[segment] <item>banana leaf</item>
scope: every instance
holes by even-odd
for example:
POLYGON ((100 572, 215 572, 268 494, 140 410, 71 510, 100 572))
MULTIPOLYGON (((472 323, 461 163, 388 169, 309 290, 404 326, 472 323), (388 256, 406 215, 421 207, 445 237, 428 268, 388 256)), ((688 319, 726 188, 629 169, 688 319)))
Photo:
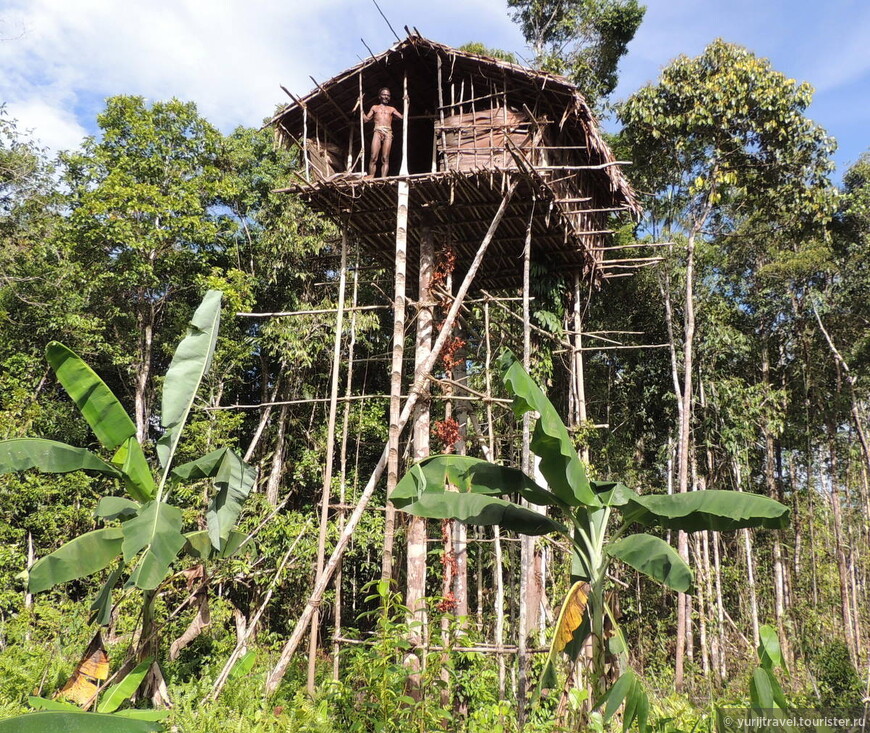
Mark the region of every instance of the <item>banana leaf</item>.
POLYGON ((561 505, 560 500, 551 493, 538 485, 521 471, 517 469, 466 456, 449 454, 429 457, 412 467, 398 483, 390 497, 395 506, 400 508, 416 500, 425 492, 443 493, 446 484, 452 485, 462 493, 474 493, 494 495, 518 494, 532 503, 540 505, 561 505))
POLYGON ((139 562, 127 583, 144 590, 153 590, 164 578, 171 564, 185 543, 185 539, 181 532, 182 522, 182 514, 178 508, 161 501, 152 501, 142 507, 138 515, 128 520, 122 525, 123 537, 122 551, 126 562, 130 562, 140 551, 145 550, 139 562))
POLYGON ((453 519, 469 524, 480 526, 498 525, 505 529, 528 535, 539 535, 555 532, 567 534, 567 527, 546 516, 495 497, 474 493, 460 493, 446 491, 442 493, 428 492, 423 493, 418 500, 404 506, 402 510, 417 516, 436 519, 453 519))
POLYGON ((164 730, 162 726, 153 721, 136 720, 112 715, 79 711, 42 711, 0 720, 0 733, 147 733, 164 730))
POLYGON ((781 529, 788 525, 790 509, 778 502, 765 496, 741 492, 722 490, 708 490, 670 495, 631 495, 622 510, 626 520, 638 522, 646 526, 658 526, 692 532, 702 530, 726 531, 750 527, 763 527, 771 529, 781 529))
POLYGON ((690 593, 693 585, 693 575, 690 569, 673 548, 660 538, 650 535, 641 533, 628 536, 606 545, 605 550, 609 555, 622 561, 631 567, 674 590, 686 593, 690 593))
POLYGON ((45 473, 63 473, 81 470, 99 472, 117 478, 122 478, 122 472, 86 449, 72 446, 55 441, 37 438, 18 438, 0 442, 0 474, 36 469, 45 473))
POLYGON ((499 357, 499 364, 505 384, 513 397, 513 411, 518 418, 530 411, 536 411, 539 416, 535 424, 530 443, 531 450, 541 459, 539 467, 548 484, 549 490, 567 505, 597 507, 602 505, 589 483, 585 468, 561 419, 552 404, 510 351, 505 350, 499 357))
POLYGON ((108 449, 115 449, 136 432, 135 426, 129 416, 115 396, 99 376, 77 355, 63 344, 54 341, 49 343, 46 349, 46 358, 63 387, 76 404, 101 444, 108 449))
POLYGON ((119 526, 96 530, 86 533, 68 542, 52 553, 38 560, 28 571, 28 587, 31 593, 36 593, 52 587, 57 584, 87 576, 104 569, 120 554, 123 537, 122 530, 119 526))
POLYGON ((192 317, 187 334, 177 348, 165 377, 163 386, 161 420, 164 432, 157 444, 157 452, 160 463, 164 468, 170 464, 195 397, 202 379, 210 367, 218 334, 222 292, 210 289, 192 317))

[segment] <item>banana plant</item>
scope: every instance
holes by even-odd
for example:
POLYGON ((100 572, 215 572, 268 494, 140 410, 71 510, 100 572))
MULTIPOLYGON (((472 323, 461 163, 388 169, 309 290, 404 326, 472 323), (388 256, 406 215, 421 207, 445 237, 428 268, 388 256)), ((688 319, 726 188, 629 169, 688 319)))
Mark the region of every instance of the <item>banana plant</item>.
POLYGON ((47 345, 46 357, 58 380, 78 408, 102 447, 112 455, 108 460, 87 449, 37 437, 0 441, 0 474, 34 469, 45 473, 94 472, 111 478, 126 491, 127 496, 103 495, 95 509, 95 517, 110 524, 78 536, 33 564, 26 576, 30 593, 42 592, 58 584, 101 572, 119 559, 92 605, 92 621, 107 625, 112 610, 111 593, 127 570, 126 587, 135 587, 144 591, 144 619, 150 618, 150 604, 153 594, 181 552, 202 560, 228 555, 237 550, 245 536, 233 530, 243 505, 256 480, 256 470, 228 448, 220 448, 184 465, 173 465, 182 432, 202 380, 210 368, 218 335, 222 292, 209 290, 192 317, 187 334, 178 345, 164 380, 161 419, 163 433, 155 446, 159 465, 154 474, 136 434, 135 425, 119 401, 99 376, 76 353, 57 341, 47 345), (182 511, 167 501, 176 486, 201 479, 213 479, 214 491, 206 512, 206 530, 183 532, 182 511))
POLYGON ((509 351, 504 351, 498 361, 504 384, 513 398, 512 408, 517 418, 530 412, 537 417, 530 442, 547 486, 541 486, 519 470, 468 456, 436 455, 413 465, 398 483, 390 498, 396 507, 415 516, 436 519, 452 519, 474 525, 495 525, 527 535, 560 534, 571 547, 571 588, 562 609, 540 684, 551 688, 555 682, 555 662, 564 654, 574 661, 588 639, 592 649, 590 681, 596 706, 603 706, 608 720, 625 701, 623 720, 626 730, 634 721, 644 731, 649 703, 639 678, 629 667, 626 643, 606 602, 608 568, 616 560, 676 591, 691 593, 693 585, 692 571, 668 543, 654 534, 634 529, 660 528, 692 532, 703 530, 724 531, 747 527, 783 528, 788 522, 789 508, 767 497, 746 493, 711 490, 672 495, 641 495, 618 482, 591 480, 567 430, 550 401, 509 351), (610 689, 606 689, 608 649, 617 660, 621 676, 610 689), (547 507, 546 515, 501 497, 518 496, 532 504, 547 507), (605 618, 613 629, 605 634, 605 618))

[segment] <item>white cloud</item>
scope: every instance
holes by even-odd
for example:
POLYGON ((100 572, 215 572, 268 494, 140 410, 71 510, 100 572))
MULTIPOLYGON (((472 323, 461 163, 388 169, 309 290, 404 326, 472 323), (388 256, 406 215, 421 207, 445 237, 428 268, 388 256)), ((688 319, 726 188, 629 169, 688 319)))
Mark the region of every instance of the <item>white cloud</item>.
MULTIPOLYGON (((95 132, 95 117, 109 95, 137 94, 156 101, 173 97, 196 102, 202 114, 226 133, 238 124, 256 126, 286 99, 278 84, 300 94, 313 88, 309 74, 322 82, 369 55, 360 38, 377 54, 396 40, 370 0, 13 0, 4 0, 0 16, 0 98, 51 146, 66 146, 84 131, 95 132)), ((659 70, 680 52, 695 55, 717 35, 742 44, 762 55, 771 56, 775 67, 824 91, 851 83, 856 89, 866 82, 870 59, 865 50, 870 7, 860 0, 830 0, 823 12, 808 0, 646 0, 648 14, 622 65, 622 80, 616 96, 624 96, 658 76, 659 70)), ((378 0, 399 36, 404 36, 404 24, 451 46, 473 41, 524 53, 524 43, 518 28, 508 17, 505 0, 468 0, 434 3, 429 0, 378 0)))
POLYGON ((7 107, 7 112, 10 118, 17 120, 19 131, 24 133, 40 146, 54 151, 77 149, 88 132, 69 110, 36 100, 31 100, 26 102, 10 103, 7 107))

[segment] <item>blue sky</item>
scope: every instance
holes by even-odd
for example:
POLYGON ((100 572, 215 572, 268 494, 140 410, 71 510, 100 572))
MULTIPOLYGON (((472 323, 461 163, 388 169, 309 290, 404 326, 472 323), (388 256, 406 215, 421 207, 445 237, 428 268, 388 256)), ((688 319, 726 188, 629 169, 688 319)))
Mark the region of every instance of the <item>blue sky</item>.
MULTIPOLYGON (((369 55, 360 38, 377 53, 396 41, 370 0, 29 0, 0 0, 0 97, 8 113, 52 151, 74 147, 95 129, 95 117, 108 95, 137 93, 152 101, 174 97, 196 102, 202 114, 225 133, 239 125, 257 125, 286 99, 278 84, 301 94, 313 87, 309 75, 322 82, 369 55)), ((623 98, 645 83, 655 81, 662 67, 679 54, 697 55, 716 36, 747 46, 788 76, 813 84, 817 94, 808 114, 838 140, 838 176, 870 146, 870 3, 866 0, 828 0, 827 4, 802 0, 647 0, 647 16, 623 63, 616 98, 623 98)), ((474 40, 529 56, 517 27, 508 18, 504 0, 426 0, 378 0, 400 37, 405 24, 440 42, 457 45, 474 40)))

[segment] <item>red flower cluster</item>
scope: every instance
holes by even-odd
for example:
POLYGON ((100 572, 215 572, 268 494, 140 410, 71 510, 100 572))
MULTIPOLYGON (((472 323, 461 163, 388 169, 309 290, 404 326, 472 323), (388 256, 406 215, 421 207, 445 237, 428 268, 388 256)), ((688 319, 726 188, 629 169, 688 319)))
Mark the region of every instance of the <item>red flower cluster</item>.
POLYGON ((460 427, 458 422, 452 418, 448 418, 442 421, 433 421, 433 431, 436 438, 441 444, 444 451, 450 453, 460 438, 460 427))
POLYGON ((459 365, 464 357, 457 356, 457 353, 468 343, 463 339, 459 337, 451 337, 446 342, 442 350, 441 359, 445 370, 449 372, 459 365))
POLYGON ((457 603, 454 595, 452 591, 448 591, 443 600, 437 603, 436 606, 437 611, 442 613, 453 612, 456 610, 457 603))

